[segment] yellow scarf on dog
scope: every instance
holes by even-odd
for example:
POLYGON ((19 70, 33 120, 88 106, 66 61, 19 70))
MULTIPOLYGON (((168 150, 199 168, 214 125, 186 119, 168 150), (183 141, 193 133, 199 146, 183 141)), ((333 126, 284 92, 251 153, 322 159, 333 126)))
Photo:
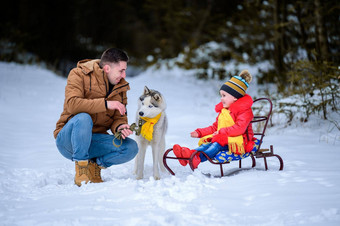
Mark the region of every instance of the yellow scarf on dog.
MULTIPOLYGON (((236 153, 240 153, 244 155, 245 151, 243 143, 243 137, 244 136, 241 135, 233 137, 228 137, 228 146, 229 152, 236 153)), ((218 118, 218 126, 217 131, 218 131, 222 128, 233 126, 235 123, 233 119, 230 114, 230 111, 224 108, 223 108, 218 118)), ((214 136, 211 134, 206 136, 205 136, 200 139, 198 144, 199 146, 202 144, 207 143, 208 140, 214 136)))
POLYGON ((146 139, 149 141, 151 141, 153 137, 153 128, 156 123, 157 123, 161 116, 161 113, 156 116, 157 117, 152 118, 144 117, 140 117, 141 119, 145 121, 145 122, 142 126, 141 131, 141 135, 146 139))

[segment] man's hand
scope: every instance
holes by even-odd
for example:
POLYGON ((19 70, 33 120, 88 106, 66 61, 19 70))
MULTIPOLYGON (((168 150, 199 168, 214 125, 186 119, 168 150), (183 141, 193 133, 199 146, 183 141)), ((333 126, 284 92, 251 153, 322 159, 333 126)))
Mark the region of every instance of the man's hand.
POLYGON ((127 124, 123 124, 119 126, 117 130, 117 131, 121 131, 122 138, 124 139, 130 135, 134 133, 130 130, 130 126, 127 124))
POLYGON ((118 110, 122 116, 123 115, 127 112, 126 111, 125 105, 124 105, 118 101, 107 101, 107 108, 111 110, 118 110))

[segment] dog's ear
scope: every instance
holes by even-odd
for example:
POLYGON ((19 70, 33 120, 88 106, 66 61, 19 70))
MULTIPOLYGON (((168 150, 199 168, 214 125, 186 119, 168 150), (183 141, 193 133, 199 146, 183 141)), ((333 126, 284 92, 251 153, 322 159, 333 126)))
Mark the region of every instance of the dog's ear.
POLYGON ((148 95, 150 92, 149 88, 146 86, 144 88, 144 95, 148 95))
POLYGON ((159 101, 161 98, 160 94, 156 93, 155 94, 151 96, 157 101, 159 101))

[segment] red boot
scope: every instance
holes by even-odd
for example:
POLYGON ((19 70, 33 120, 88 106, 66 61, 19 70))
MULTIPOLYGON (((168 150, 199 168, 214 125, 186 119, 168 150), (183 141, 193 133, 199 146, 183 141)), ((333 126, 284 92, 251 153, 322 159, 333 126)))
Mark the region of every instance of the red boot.
MULTIPOLYGON (((184 158, 182 154, 182 152, 183 148, 180 145, 176 144, 173 147, 173 151, 176 157, 179 158, 184 158)), ((179 160, 179 161, 182 166, 186 166, 188 164, 188 160, 179 160)))
POLYGON ((200 157, 200 153, 198 153, 193 157, 192 161, 194 170, 195 169, 196 169, 200 163, 201 161, 200 157))
POLYGON ((188 148, 184 147, 182 147, 182 154, 183 158, 190 158, 193 152, 195 152, 195 150, 192 150, 188 148))
MULTIPOLYGON (((182 157, 185 158, 190 158, 191 156, 196 150, 190 150, 189 148, 183 147, 182 148, 182 157)), ((194 169, 196 169, 200 163, 201 161, 200 156, 199 158, 200 153, 197 153, 193 158, 192 160, 194 169)))

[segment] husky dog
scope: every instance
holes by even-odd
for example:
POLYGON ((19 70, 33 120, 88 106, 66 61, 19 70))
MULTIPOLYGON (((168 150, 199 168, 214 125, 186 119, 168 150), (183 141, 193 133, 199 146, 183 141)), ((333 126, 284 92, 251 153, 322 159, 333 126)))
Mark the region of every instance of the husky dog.
POLYGON ((142 123, 142 130, 140 135, 135 138, 137 142, 139 150, 135 160, 135 173, 137 179, 143 179, 144 163, 145 155, 148 145, 151 145, 152 149, 153 161, 153 175, 156 180, 160 180, 159 168, 163 171, 165 171, 165 168, 163 164, 163 156, 165 149, 165 134, 167 130, 168 125, 167 118, 165 111, 166 107, 166 103, 162 95, 157 91, 150 89, 145 86, 144 89, 144 93, 140 97, 138 101, 138 109, 136 115, 136 122, 139 122, 140 119, 142 123), (145 127, 149 133, 143 133, 143 128, 145 132, 145 127), (153 126, 153 131, 149 129, 153 126))

